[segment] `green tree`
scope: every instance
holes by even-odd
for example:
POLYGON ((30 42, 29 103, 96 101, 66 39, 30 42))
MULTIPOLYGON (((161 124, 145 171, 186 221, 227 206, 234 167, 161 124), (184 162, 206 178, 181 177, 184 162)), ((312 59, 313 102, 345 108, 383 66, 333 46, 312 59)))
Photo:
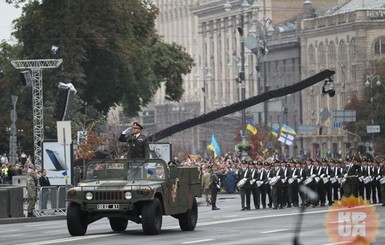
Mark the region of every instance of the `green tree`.
MULTIPOLYGON (((371 97, 373 97, 373 117, 374 125, 380 125, 380 133, 374 133, 374 142, 375 155, 384 155, 385 151, 383 147, 385 136, 385 88, 385 71, 382 69, 385 64, 385 60, 383 59, 371 63, 370 67, 373 67, 373 72, 367 72, 367 74, 374 74, 377 76, 373 78, 373 90, 370 88, 363 87, 364 90, 362 99, 360 99, 356 96, 353 96, 350 101, 345 107, 346 110, 356 110, 356 122, 352 122, 345 124, 345 129, 360 136, 361 140, 364 142, 371 142, 372 135, 367 133, 367 125, 372 125, 371 121, 372 117, 371 112, 372 111, 371 104, 371 97), (376 83, 378 78, 381 83, 381 85, 377 87, 376 83)), ((363 149, 361 153, 365 153, 365 149, 363 149)), ((365 78, 361 79, 365 82, 365 78)))
MULTIPOLYGON (((45 95, 54 97, 58 81, 73 83, 78 91, 78 95, 86 102, 105 114, 108 112, 109 108, 117 104, 123 104, 126 116, 136 116, 141 107, 147 105, 162 82, 166 82, 166 98, 173 101, 179 101, 183 94, 183 76, 191 71, 193 60, 182 47, 175 44, 165 44, 156 33, 154 22, 159 10, 148 1, 134 0, 130 1, 122 0, 107 1, 101 0, 90 1, 84 0, 73 1, 69 0, 44 0, 28 2, 23 8, 23 14, 16 22, 15 36, 23 45, 23 59, 52 58, 62 58, 64 61, 59 71, 49 71, 46 79, 54 82, 45 83, 45 95), (52 45, 59 47, 57 55, 53 56, 50 49, 52 45)), ((19 0, 11 1, 7 1, 16 4, 23 1, 19 0)))

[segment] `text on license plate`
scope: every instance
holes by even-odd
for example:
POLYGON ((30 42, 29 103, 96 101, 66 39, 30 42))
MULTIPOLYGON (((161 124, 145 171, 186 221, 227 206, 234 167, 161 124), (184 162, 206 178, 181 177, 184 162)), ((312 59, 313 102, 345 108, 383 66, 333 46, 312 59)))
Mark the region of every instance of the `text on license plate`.
POLYGON ((97 204, 97 209, 100 210, 109 210, 113 209, 111 210, 119 209, 119 204, 97 204))

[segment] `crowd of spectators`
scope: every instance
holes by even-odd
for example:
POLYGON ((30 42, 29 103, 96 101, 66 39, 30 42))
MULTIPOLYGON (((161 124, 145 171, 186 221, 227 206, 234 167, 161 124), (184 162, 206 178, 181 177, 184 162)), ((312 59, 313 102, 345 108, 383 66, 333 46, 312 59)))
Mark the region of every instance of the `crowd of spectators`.
POLYGON ((23 152, 18 154, 17 155, 15 163, 11 163, 6 152, 1 155, 0 162, 0 184, 8 185, 13 183, 12 182, 13 176, 23 175, 27 176, 28 172, 28 168, 33 170, 37 173, 40 172, 41 166, 33 164, 32 156, 28 156, 23 152))

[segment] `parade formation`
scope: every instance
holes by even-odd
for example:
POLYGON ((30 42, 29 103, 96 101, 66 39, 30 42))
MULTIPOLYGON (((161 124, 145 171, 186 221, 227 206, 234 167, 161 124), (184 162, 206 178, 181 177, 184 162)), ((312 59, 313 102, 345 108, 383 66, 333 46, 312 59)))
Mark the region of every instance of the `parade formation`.
MULTIPOLYGON (((223 162, 219 161, 210 163, 204 163, 202 166, 205 172, 206 164, 212 175, 219 176, 221 189, 215 188, 212 203, 215 203, 216 191, 220 190, 225 193, 231 193, 240 192, 241 202, 241 211, 255 209, 268 208, 279 209, 303 206, 319 207, 330 206, 334 203, 340 201, 342 197, 358 197, 372 204, 381 203, 385 207, 385 173, 384 160, 378 161, 371 158, 363 158, 359 156, 353 156, 342 159, 313 159, 309 158, 304 160, 291 159, 288 161, 283 161, 275 160, 271 162, 261 160, 234 162, 229 161, 223 162), (309 188, 308 189, 317 194, 316 200, 309 198, 306 192, 300 191, 301 184, 309 188)), ((212 186, 217 185, 214 176, 212 186)))

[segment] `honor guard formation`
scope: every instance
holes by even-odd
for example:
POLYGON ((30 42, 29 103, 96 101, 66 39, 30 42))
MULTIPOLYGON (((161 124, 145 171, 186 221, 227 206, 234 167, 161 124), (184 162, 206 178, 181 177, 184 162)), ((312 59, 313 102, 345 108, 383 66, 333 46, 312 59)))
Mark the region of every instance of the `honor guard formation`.
POLYGON ((218 210, 216 203, 217 192, 232 193, 240 192, 241 206, 241 211, 268 208, 279 209, 303 206, 320 207, 329 206, 345 197, 359 197, 372 204, 381 203, 385 207, 385 173, 384 160, 379 161, 372 158, 366 158, 358 156, 354 156, 341 159, 314 159, 310 158, 303 160, 291 159, 287 161, 274 160, 269 162, 264 160, 235 162, 225 161, 202 163, 202 186, 206 198, 207 206, 212 206, 212 210, 218 210), (310 190, 318 194, 316 199, 309 199, 300 189, 300 185, 304 185, 310 190))

